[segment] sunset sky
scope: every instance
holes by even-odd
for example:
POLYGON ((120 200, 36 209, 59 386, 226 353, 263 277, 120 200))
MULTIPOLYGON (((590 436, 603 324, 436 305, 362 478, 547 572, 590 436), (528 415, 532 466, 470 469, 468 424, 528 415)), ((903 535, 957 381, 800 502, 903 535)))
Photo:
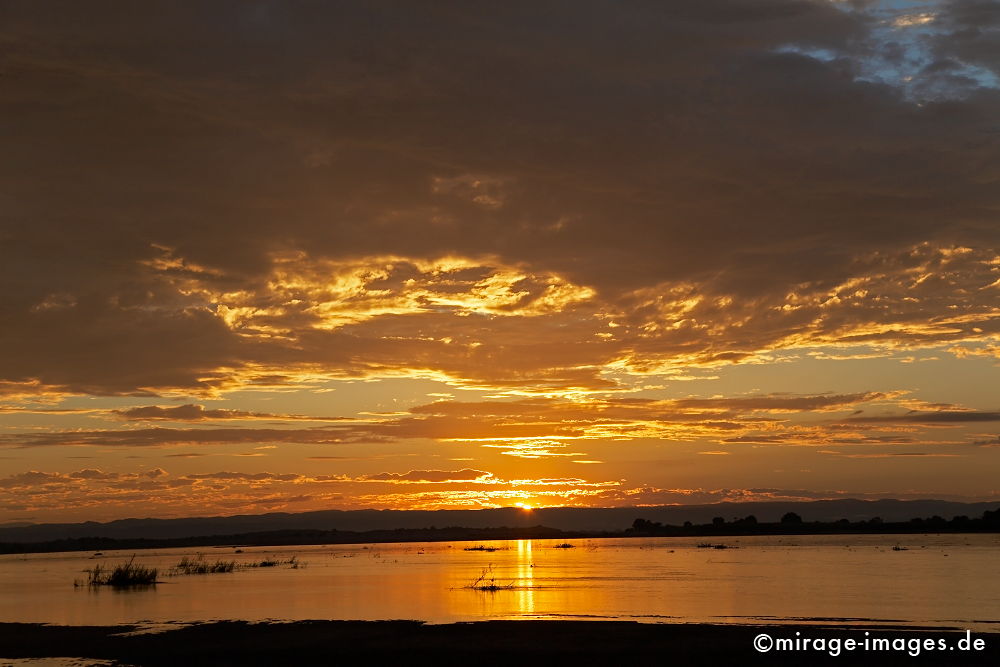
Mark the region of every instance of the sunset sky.
POLYGON ((0 17, 0 521, 72 521, 337 509, 659 504, 853 497, 998 499, 1000 432, 1000 4, 982 0, 943 2, 788 0, 485 2, 4 2, 0 17))

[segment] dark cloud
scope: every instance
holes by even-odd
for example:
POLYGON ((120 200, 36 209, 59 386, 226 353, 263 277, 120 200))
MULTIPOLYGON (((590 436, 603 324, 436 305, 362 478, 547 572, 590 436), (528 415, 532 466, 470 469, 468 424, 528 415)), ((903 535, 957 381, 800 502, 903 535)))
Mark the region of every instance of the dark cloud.
POLYGON ((868 392, 855 394, 839 395, 828 394, 812 396, 774 395, 765 396, 724 398, 718 399, 682 399, 672 402, 682 408, 712 408, 716 409, 789 412, 804 411, 813 411, 829 409, 842 409, 860 403, 888 398, 887 394, 878 392, 868 392))
MULTIPOLYGON (((465 3, 189 3, 10 3, 3 7, 0 106, 8 127, 0 195, 8 222, 0 236, 0 392, 153 395, 171 389, 207 394, 236 386, 265 386, 301 381, 300 373, 355 377, 407 371, 509 389, 613 389, 598 369, 613 361, 632 371, 651 371, 666 363, 737 362, 774 347, 826 342, 920 345, 996 335, 991 293, 976 290, 997 280, 991 252, 952 255, 953 247, 995 248, 1000 96, 972 82, 973 95, 918 106, 897 89, 857 78, 878 20, 871 14, 806 0, 622 3, 595 1, 470 6, 465 3), (524 274, 489 310, 447 302, 445 292, 485 297, 505 270, 524 274), (450 288, 418 265, 449 256, 471 261, 450 288), (361 283, 326 289, 352 262, 371 268, 361 283), (831 60, 812 56, 818 49, 841 55, 831 60)), ((941 20, 951 28, 939 54, 995 67, 993 12, 988 3, 954 2, 941 20)))
POLYGON ((190 404, 173 407, 145 406, 111 411, 116 415, 127 420, 156 421, 160 420, 171 421, 190 421, 228 419, 243 419, 257 416, 255 413, 229 409, 205 409, 202 405, 190 404))
POLYGON ((1000 71, 1000 9, 997 4, 988 0, 952 0, 952 2, 943 3, 936 22, 939 29, 934 41, 937 52, 941 58, 939 64, 952 63, 952 69, 956 60, 981 66, 995 73, 1000 71))
MULTIPOLYGON (((580 443, 653 439, 688 442, 709 439, 726 444, 791 445, 854 445, 945 444, 914 433, 900 433, 894 424, 933 425, 1000 421, 997 413, 955 410, 913 411, 899 415, 865 416, 863 410, 854 410, 849 417, 830 419, 826 413, 847 410, 870 403, 898 408, 908 402, 901 392, 862 392, 851 394, 794 395, 778 394, 706 399, 669 399, 611 398, 582 401, 546 398, 477 402, 437 401, 372 421, 355 421, 305 428, 175 428, 171 427, 31 432, 0 435, 0 445, 23 448, 81 446, 126 448, 264 444, 282 445, 299 444, 334 445, 391 443, 417 439, 481 443, 521 458, 581 457, 580 443)), ((385 458, 386 454, 366 456, 311 456, 315 459, 362 460, 385 458)), ((183 405, 181 415, 202 413, 183 405)), ((167 456, 187 457, 200 455, 187 452, 167 456)), ((263 456, 258 451, 237 456, 263 456)), ((154 415, 165 409, 153 408, 154 415)))
POLYGON ((152 447, 168 445, 190 445, 268 443, 309 443, 330 444, 344 442, 349 433, 327 429, 192 429, 150 428, 146 429, 57 432, 37 434, 2 435, 0 443, 28 447, 63 445, 81 445, 119 447, 152 447))
POLYGON ((956 423, 954 424, 1000 421, 1000 412, 966 411, 937 411, 935 412, 912 412, 901 415, 867 416, 848 418, 847 422, 870 423, 901 423, 924 424, 941 424, 956 423))
POLYGON ((937 452, 933 453, 929 452, 888 452, 858 453, 824 452, 831 455, 844 458, 855 459, 883 459, 917 457, 944 458, 955 458, 967 456, 964 454, 937 452))
POLYGON ((363 479, 373 481, 383 481, 399 483, 409 483, 426 482, 439 483, 455 481, 473 481, 485 477, 491 477, 493 473, 472 469, 463 469, 454 471, 434 470, 412 470, 405 473, 392 473, 388 472, 366 475, 363 479))
POLYGON ((170 475, 161 467, 134 473, 123 473, 89 468, 67 473, 52 473, 33 471, 8 476, 0 479, 0 489, 18 489, 36 487, 64 487, 90 483, 122 484, 155 480, 161 480, 156 485, 172 484, 175 480, 165 481, 161 479, 170 475))
POLYGON ((300 421, 347 421, 342 417, 317 417, 298 415, 288 415, 252 412, 232 409, 209 409, 197 404, 187 404, 179 406, 170 407, 152 406, 144 406, 118 410, 111 410, 112 414, 129 421, 163 421, 186 422, 209 420, 266 420, 285 421, 289 420, 300 421))
POLYGON ((227 472, 217 472, 213 473, 207 473, 191 474, 184 476, 188 479, 195 480, 215 480, 245 482, 295 481, 302 478, 302 475, 292 473, 278 474, 265 472, 257 473, 227 472))

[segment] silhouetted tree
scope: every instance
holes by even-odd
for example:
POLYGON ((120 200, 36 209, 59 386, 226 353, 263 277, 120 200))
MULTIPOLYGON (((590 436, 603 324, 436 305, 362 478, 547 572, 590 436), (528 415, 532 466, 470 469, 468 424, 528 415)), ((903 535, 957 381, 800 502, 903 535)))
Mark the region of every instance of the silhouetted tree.
POLYGON ((652 527, 652 523, 650 521, 640 518, 636 518, 632 525, 633 530, 638 531, 646 531, 652 527))
POLYGON ((725 524, 726 523, 723 517, 717 517, 719 516, 712 518, 712 521, 713 525, 717 526, 721 526, 725 524))
POLYGON ((797 513, 793 512, 788 512, 783 515, 780 521, 783 524, 802 524, 802 518, 797 513))

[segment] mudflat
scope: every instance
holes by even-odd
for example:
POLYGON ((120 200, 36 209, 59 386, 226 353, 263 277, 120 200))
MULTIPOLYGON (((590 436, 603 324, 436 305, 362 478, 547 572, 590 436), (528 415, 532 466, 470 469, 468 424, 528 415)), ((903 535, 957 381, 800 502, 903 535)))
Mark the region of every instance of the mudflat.
MULTIPOLYGON (((969 649, 965 631, 936 628, 905 628, 846 624, 842 626, 778 625, 649 624, 623 621, 493 621, 434 625, 402 620, 398 621, 313 621, 256 623, 225 621, 162 627, 153 632, 140 626, 66 626, 12 623, 0 624, 0 666, 8 659, 75 657, 111 664, 144 666, 189 665, 316 665, 425 663, 444 665, 695 665, 754 664, 809 665, 822 663, 844 665, 1000 665, 1000 633, 972 633, 969 649), (773 640, 767 653, 758 651, 753 641, 763 633, 773 640), (798 651, 789 646, 779 649, 774 642, 780 639, 799 641, 798 651), (864 648, 865 639, 888 640, 888 646, 864 648), (856 643, 852 651, 844 647, 849 638, 856 643)), ((760 647, 768 647, 768 640, 758 640, 760 647)))

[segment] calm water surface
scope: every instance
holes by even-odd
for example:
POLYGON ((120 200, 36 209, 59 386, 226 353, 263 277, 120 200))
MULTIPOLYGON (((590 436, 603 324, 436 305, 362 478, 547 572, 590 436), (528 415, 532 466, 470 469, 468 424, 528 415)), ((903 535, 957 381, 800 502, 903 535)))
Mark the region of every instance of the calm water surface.
POLYGON ((676 538, 570 540, 575 548, 555 548, 556 540, 522 540, 483 542, 499 551, 466 551, 469 542, 324 546, 223 548, 181 548, 135 552, 137 563, 166 571, 184 556, 252 562, 271 555, 285 560, 295 555, 306 567, 257 568, 225 574, 161 576, 163 583, 145 590, 73 588, 74 579, 87 580, 84 570, 99 563, 110 566, 128 559, 133 552, 73 553, 0 556, 0 621, 40 622, 64 624, 109 624, 230 619, 422 619, 433 623, 493 619, 558 618, 628 619, 657 622, 827 622, 866 620, 917 625, 937 625, 1000 631, 1000 579, 995 574, 1000 558, 1000 535, 877 536, 771 536, 712 539, 739 548, 722 550, 697 548, 702 539, 676 538), (513 584, 513 589, 485 592, 465 588, 490 565, 499 585, 513 584))

